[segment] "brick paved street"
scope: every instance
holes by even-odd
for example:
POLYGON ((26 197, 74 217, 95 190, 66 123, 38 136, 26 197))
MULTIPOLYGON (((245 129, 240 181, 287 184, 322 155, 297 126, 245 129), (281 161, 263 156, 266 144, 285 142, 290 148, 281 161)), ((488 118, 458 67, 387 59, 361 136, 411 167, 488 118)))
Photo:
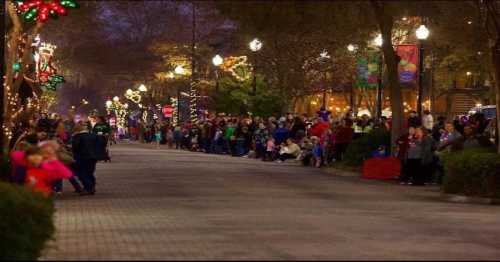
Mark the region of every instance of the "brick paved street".
POLYGON ((415 188, 362 180, 352 177, 336 177, 317 169, 245 159, 169 150, 147 149, 147 145, 113 145, 113 163, 98 164, 98 194, 92 197, 78 197, 66 186, 66 194, 57 200, 57 239, 46 252, 43 259, 327 259, 500 259, 500 207, 439 202, 437 188, 415 188))

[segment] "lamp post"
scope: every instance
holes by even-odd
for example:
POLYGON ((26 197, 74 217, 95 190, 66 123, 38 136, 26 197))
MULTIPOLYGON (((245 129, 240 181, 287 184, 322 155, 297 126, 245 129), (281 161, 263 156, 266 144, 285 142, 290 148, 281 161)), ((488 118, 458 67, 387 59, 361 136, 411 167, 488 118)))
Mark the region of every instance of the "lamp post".
MULTIPOLYGON (((351 83, 350 88, 350 106, 351 110, 355 110, 354 107, 354 83, 351 83)), ((356 58, 357 45, 349 44, 347 47, 347 49, 349 52, 354 54, 356 58)), ((355 75, 356 73, 357 72, 355 68, 355 75)))
POLYGON ((424 41, 428 38, 429 34, 429 30, 427 29, 425 25, 421 25, 417 28, 416 32, 416 36, 419 41, 419 70, 418 89, 417 110, 419 116, 422 117, 423 90, 424 68, 424 41))
MULTIPOLYGON (((325 68, 324 73, 324 80, 325 84, 323 89, 322 106, 326 111, 326 105, 327 87, 327 71, 325 68)), ((328 51, 327 50, 323 50, 320 54, 320 58, 319 56, 320 61, 326 63, 331 57, 328 53, 328 51)))
POLYGON ((383 69, 383 65, 382 61, 383 57, 381 48, 383 44, 383 39, 381 34, 380 34, 374 39, 374 43, 378 48, 379 46, 379 56, 378 67, 379 73, 377 87, 377 112, 376 114, 379 120, 382 116, 382 91, 383 85, 382 87, 383 69))
MULTIPOLYGON (((249 43, 249 47, 251 51, 255 53, 259 51, 262 47, 262 43, 259 39, 255 38, 249 43)), ((252 90, 252 94, 255 96, 257 92, 256 73, 256 57, 255 55, 253 66, 253 71, 252 90)))
MULTIPOLYGON (((180 96, 181 98, 180 92, 180 88, 181 87, 177 86, 177 123, 179 123, 181 122, 180 101, 180 96)), ((174 78, 176 74, 181 76, 185 74, 185 70, 184 69, 181 65, 177 65, 174 70, 174 78)))
POLYGON ((218 93, 219 89, 219 77, 218 68, 222 65, 224 60, 223 59, 220 55, 217 54, 217 55, 213 57, 212 62, 215 67, 216 67, 215 72, 215 90, 216 94, 218 93))

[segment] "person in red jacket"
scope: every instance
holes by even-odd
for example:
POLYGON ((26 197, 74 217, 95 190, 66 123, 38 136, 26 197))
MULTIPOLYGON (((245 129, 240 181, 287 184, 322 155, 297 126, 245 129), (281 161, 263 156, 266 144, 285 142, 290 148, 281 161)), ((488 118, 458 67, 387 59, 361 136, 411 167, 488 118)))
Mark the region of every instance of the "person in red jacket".
POLYGON ((348 146, 352 141, 353 140, 354 130, 352 127, 353 122, 349 119, 343 119, 340 126, 336 129, 335 140, 335 160, 338 161, 342 160, 344 154, 348 146))
POLYGON ((35 146, 28 149, 25 154, 27 165, 25 184, 28 188, 31 188, 34 192, 38 192, 48 197, 50 196, 53 191, 52 189, 54 181, 58 179, 67 178, 72 175, 70 171, 66 168, 57 160, 50 161, 48 162, 44 162, 44 157, 42 152, 40 148, 35 146))
POLYGON ((325 130, 329 128, 329 123, 320 118, 315 118, 313 124, 309 130, 308 129, 309 136, 314 136, 321 137, 324 135, 325 131, 325 130))

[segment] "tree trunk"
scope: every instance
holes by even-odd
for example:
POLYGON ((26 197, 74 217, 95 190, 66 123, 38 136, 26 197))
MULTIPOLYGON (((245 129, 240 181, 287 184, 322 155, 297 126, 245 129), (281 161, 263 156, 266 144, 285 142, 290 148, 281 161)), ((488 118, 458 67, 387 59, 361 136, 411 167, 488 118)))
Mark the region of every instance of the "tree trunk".
MULTIPOLYGON (((496 113, 497 129, 497 135, 499 134, 500 126, 500 32, 496 32, 498 36, 492 48, 492 55, 494 68, 495 78, 496 94, 496 107, 497 115, 496 113)), ((498 148, 497 149, 499 154, 500 152, 500 143, 497 144, 498 148)))
POLYGON ((384 60, 387 67, 388 76, 388 80, 390 87, 390 93, 392 116, 391 141, 393 147, 395 146, 395 142, 401 135, 403 127, 403 118, 402 97, 397 68, 398 64, 398 60, 396 52, 394 50, 392 43, 392 31, 394 22, 391 14, 387 10, 383 10, 388 7, 382 1, 372 0, 371 3, 375 13, 382 36, 383 40, 382 50, 384 55, 384 60))

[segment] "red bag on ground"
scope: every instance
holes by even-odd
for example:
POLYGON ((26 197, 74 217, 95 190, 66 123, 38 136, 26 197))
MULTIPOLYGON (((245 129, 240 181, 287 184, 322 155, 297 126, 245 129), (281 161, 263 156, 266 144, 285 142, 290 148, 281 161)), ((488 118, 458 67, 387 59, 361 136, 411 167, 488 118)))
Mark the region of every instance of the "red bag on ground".
POLYGON ((401 167, 400 161, 396 158, 392 157, 387 157, 383 158, 379 157, 375 157, 364 161, 363 166, 363 178, 370 179, 381 179, 379 180, 394 179, 400 175, 401 167))

